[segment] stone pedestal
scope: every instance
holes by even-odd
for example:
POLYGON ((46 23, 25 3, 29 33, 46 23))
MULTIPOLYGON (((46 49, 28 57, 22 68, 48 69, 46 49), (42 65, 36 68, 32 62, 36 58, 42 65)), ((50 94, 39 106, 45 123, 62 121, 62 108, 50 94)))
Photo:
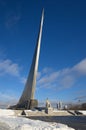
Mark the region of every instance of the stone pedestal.
POLYGON ((11 109, 18 109, 16 110, 20 109, 18 110, 22 109, 20 110, 28 109, 32 109, 38 107, 38 101, 35 99, 31 99, 27 101, 24 101, 23 103, 12 106, 8 107, 11 109))
POLYGON ((53 109, 54 108, 50 107, 45 109, 45 113, 49 114, 53 113, 53 109))
POLYGON ((38 107, 38 101, 35 99, 31 99, 29 105, 28 104, 29 109, 32 109, 38 107))

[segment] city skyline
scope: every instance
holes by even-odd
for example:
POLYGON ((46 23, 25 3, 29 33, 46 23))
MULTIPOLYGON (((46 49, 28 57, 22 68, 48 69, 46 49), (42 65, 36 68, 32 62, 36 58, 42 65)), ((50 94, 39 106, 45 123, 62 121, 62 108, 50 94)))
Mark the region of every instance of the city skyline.
POLYGON ((81 100, 85 100, 86 86, 86 36, 85 38, 86 32, 86 14, 85 1, 67 1, 69 0, 63 1, 64 0, 58 1, 52 1, 47 0, 46 2, 37 0, 38 1, 33 1, 29 2, 22 0, 18 0, 12 1, 8 0, 8 2, 5 0, 4 1, 0 0, 0 15, 1 19, 0 24, 0 37, 1 35, 0 42, 0 102, 2 103, 6 102, 9 104, 14 103, 18 101, 21 95, 24 88, 27 77, 29 72, 36 43, 37 39, 37 35, 39 30, 39 26, 42 9, 44 8, 45 12, 45 17, 44 21, 42 41, 39 62, 38 74, 37 78, 36 91, 35 98, 39 100, 46 100, 47 96, 51 100, 74 101, 75 97, 81 100))

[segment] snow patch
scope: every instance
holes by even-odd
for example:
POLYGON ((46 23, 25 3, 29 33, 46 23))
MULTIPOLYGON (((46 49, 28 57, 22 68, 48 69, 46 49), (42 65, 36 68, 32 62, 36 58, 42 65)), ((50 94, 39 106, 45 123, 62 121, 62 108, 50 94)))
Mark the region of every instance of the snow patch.
POLYGON ((23 117, 14 116, 14 114, 15 114, 13 110, 1 110, 0 108, 0 130, 74 130, 74 129, 69 127, 66 125, 58 123, 48 122, 41 121, 37 120, 33 120, 23 117))
POLYGON ((22 117, 10 116, 0 116, 0 124, 5 124, 3 126, 7 125, 8 127, 9 125, 9 130, 12 130, 10 129, 15 130, 74 130, 74 129, 69 127, 66 125, 58 123, 51 123, 37 120, 33 120, 22 117))
POLYGON ((86 115, 86 111, 80 110, 78 111, 84 115, 86 115))
POLYGON ((5 109, 0 109, 0 116, 11 116, 15 115, 15 114, 13 110, 5 109))

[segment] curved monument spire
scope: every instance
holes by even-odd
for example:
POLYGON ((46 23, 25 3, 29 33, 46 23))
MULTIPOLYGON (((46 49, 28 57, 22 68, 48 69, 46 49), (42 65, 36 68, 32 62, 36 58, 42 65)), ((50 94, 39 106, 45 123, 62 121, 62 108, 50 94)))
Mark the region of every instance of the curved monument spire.
POLYGON ((38 106, 37 105, 37 100, 34 99, 35 90, 36 82, 37 73, 38 67, 39 57, 40 51, 41 39, 42 35, 42 31, 44 16, 44 10, 43 8, 42 14, 40 26, 39 31, 37 42, 34 55, 33 58, 32 63, 29 74, 27 79, 26 84, 21 97, 20 98, 19 103, 18 101, 17 107, 22 108, 29 108, 27 109, 34 107, 38 106))

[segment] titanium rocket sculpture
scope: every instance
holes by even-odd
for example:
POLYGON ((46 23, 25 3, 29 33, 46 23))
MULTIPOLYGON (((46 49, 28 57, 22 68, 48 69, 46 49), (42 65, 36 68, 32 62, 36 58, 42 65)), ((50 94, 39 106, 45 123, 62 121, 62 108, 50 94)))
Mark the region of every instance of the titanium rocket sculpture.
POLYGON ((44 15, 44 10, 43 8, 42 14, 40 26, 39 31, 37 42, 34 55, 33 58, 32 63, 29 74, 27 79, 26 84, 21 97, 20 98, 20 99, 17 105, 16 104, 16 108, 21 108, 30 109, 36 107, 37 107, 38 103, 39 102, 35 99, 34 98, 35 93, 36 81, 38 66, 39 59, 40 49, 41 42, 42 32, 43 25, 44 15))

